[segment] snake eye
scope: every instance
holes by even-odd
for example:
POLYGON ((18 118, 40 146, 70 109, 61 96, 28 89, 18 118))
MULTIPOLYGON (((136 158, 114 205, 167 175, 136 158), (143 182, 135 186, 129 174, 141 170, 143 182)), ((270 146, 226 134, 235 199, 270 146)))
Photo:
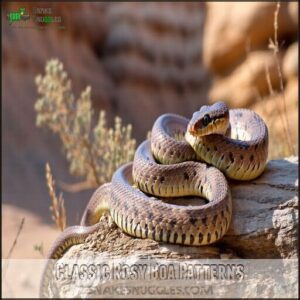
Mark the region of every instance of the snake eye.
POLYGON ((207 126, 211 121, 211 119, 209 115, 207 114, 205 114, 203 118, 203 121, 202 122, 204 126, 207 126))

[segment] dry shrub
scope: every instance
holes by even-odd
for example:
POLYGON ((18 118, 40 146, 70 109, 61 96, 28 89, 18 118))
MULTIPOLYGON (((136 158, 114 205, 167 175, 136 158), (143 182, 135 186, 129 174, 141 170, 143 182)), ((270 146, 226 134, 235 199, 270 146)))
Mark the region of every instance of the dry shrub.
POLYGON ((110 181, 113 174, 117 168, 123 164, 132 160, 134 155, 136 142, 131 136, 132 132, 132 125, 123 126, 121 118, 115 117, 114 128, 108 128, 107 124, 105 111, 101 111, 96 126, 92 129, 92 123, 93 111, 91 101, 91 88, 87 87, 76 101, 72 91, 71 82, 60 61, 56 59, 52 59, 46 63, 45 75, 38 75, 36 78, 37 89, 40 97, 35 104, 35 109, 37 113, 37 117, 36 121, 37 125, 47 127, 59 136, 62 142, 66 156, 70 164, 70 173, 76 176, 80 176, 85 178, 84 188, 93 188, 110 181))

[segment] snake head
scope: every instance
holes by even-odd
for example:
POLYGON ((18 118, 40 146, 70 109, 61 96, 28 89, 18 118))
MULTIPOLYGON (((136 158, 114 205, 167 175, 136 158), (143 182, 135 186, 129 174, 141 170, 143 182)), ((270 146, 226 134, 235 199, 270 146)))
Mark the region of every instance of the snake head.
POLYGON ((229 110, 227 106, 224 102, 218 102, 210 106, 205 105, 200 108, 200 110, 195 112, 192 117, 188 125, 187 130, 189 133, 195 136, 203 136, 211 134, 225 134, 228 128, 229 124, 229 110))

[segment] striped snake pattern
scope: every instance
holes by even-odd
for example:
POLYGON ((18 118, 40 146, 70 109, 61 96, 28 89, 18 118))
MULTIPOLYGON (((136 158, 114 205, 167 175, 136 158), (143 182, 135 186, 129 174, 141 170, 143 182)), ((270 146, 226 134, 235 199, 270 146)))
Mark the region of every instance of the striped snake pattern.
MULTIPOLYGON (((225 103, 219 102, 209 106, 202 106, 200 110, 194 113, 190 120, 174 114, 165 114, 159 117, 155 122, 152 129, 151 140, 142 142, 136 151, 133 163, 128 163, 122 166, 114 173, 111 183, 104 184, 96 190, 86 208, 81 221, 81 225, 67 228, 54 243, 47 258, 59 258, 71 245, 82 243, 88 235, 98 229, 98 221, 104 210, 109 210, 111 216, 114 221, 122 230, 130 235, 140 238, 149 238, 157 241, 192 246, 208 245, 221 239, 229 228, 232 212, 232 204, 230 190, 226 178, 238 180, 250 180, 259 176, 263 171, 267 162, 268 150, 268 129, 263 120, 253 111, 246 109, 228 109, 225 103), (197 196, 206 199, 206 203, 202 205, 191 206, 170 204, 165 199, 182 196, 197 196)), ((42 278, 40 293, 41 297, 47 294, 47 289, 52 273, 48 262, 42 278)))

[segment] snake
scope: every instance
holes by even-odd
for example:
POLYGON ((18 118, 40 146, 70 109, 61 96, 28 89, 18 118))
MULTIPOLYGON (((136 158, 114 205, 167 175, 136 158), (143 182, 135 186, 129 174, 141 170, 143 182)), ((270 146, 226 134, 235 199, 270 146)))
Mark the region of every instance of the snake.
POLYGON ((125 164, 118 168, 112 177, 111 183, 107 183, 97 188, 86 207, 79 226, 68 227, 54 242, 47 256, 48 260, 41 280, 40 297, 47 295, 47 290, 52 274, 49 266, 51 259, 59 259, 72 245, 83 243, 87 236, 99 229, 99 219, 105 210, 109 212, 113 220, 125 233, 138 238, 148 238, 161 242, 179 244, 187 246, 199 246, 212 244, 220 240, 226 233, 229 227, 232 215, 232 202, 230 188, 227 180, 251 180, 261 175, 266 166, 268 154, 268 129, 262 118, 252 110, 243 108, 235 109, 229 109, 225 102, 217 102, 211 105, 205 105, 195 112, 190 119, 175 114, 167 113, 158 117, 153 126, 151 133, 151 138, 141 143, 135 152, 133 161, 125 164), (181 205, 169 203, 165 198, 192 196, 204 198, 207 203, 200 205, 181 205))

